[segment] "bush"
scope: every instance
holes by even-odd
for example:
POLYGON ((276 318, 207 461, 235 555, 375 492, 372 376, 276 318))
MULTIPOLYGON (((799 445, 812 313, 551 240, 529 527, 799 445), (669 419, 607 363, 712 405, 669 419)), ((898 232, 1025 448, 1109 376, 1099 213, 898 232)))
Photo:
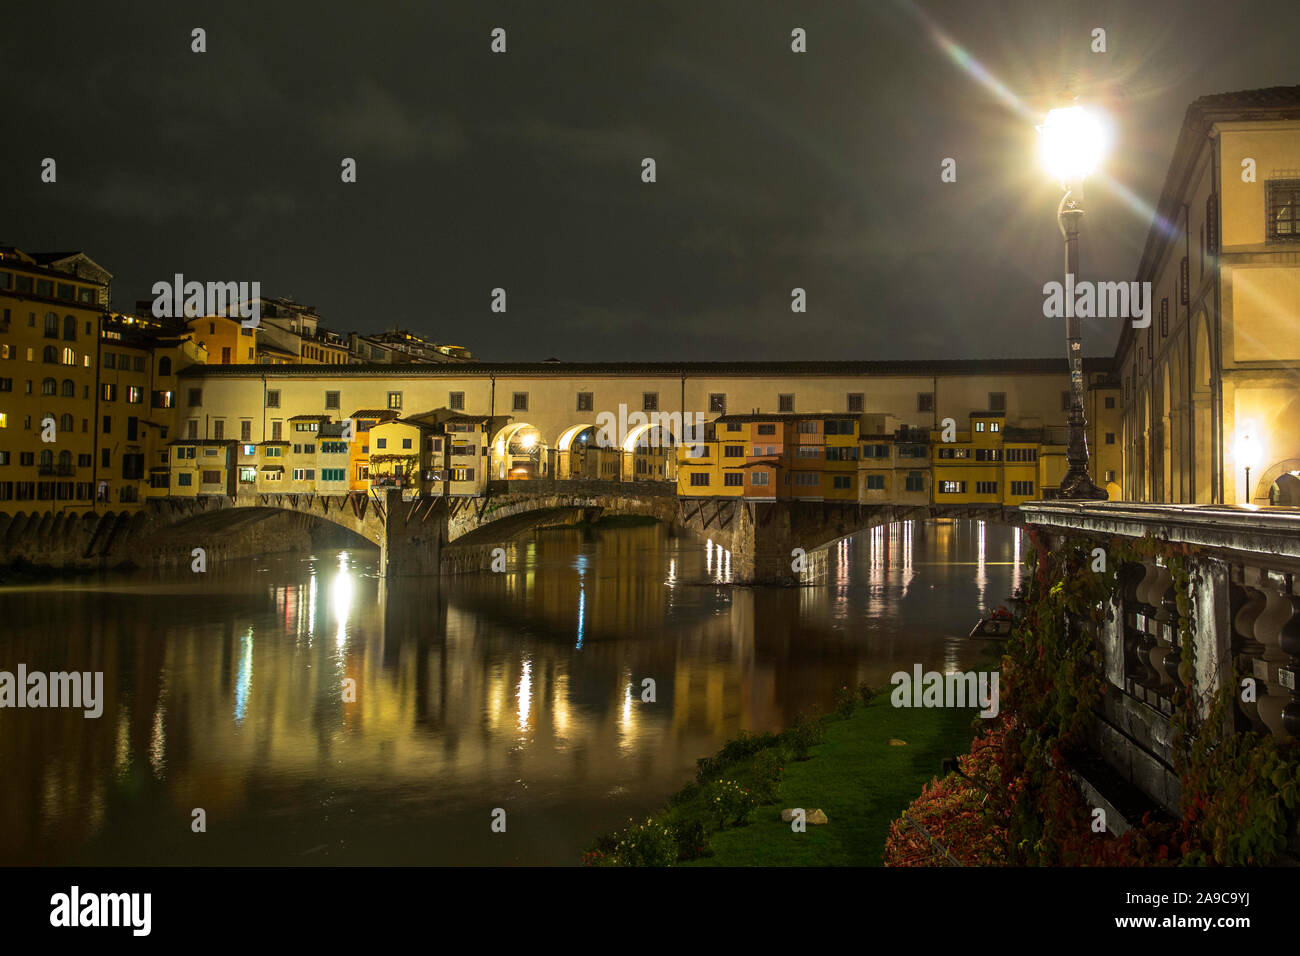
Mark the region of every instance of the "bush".
POLYGON ((709 854, 708 833, 703 823, 697 819, 680 823, 673 827, 677 848, 677 859, 683 861, 696 859, 709 854))
POLYGON ((715 781, 708 790, 708 803, 718 823, 718 829, 724 829, 729 825, 743 825, 756 805, 756 801, 752 792, 734 780, 726 779, 715 781))
POLYGON ((774 747, 761 751, 755 756, 752 766, 753 784, 752 788, 756 803, 763 804, 774 802, 778 799, 778 788, 783 775, 783 766, 787 755, 783 749, 774 747))
POLYGON ((809 748, 822 742, 824 730, 820 720, 800 713, 790 729, 785 735, 793 750, 794 759, 801 761, 809 759, 809 748))
POLYGON ((609 864, 625 866, 669 866, 676 862, 678 855, 678 838, 676 833, 663 822, 648 817, 643 824, 631 824, 615 837, 613 851, 606 856, 609 864))
POLYGON ((834 710, 839 717, 847 719, 854 713, 858 704, 857 694, 849 689, 848 685, 844 685, 834 694, 834 710))
POLYGON ((869 704, 874 697, 876 692, 866 683, 864 682, 859 685, 858 690, 859 695, 864 705, 869 704))

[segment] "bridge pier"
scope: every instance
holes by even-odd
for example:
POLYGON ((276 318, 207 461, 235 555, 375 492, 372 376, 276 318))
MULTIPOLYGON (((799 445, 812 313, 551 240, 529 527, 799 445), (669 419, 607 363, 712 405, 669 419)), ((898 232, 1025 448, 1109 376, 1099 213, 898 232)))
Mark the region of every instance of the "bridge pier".
POLYGON ((447 529, 447 514, 442 502, 434 499, 403 501, 401 490, 388 488, 383 502, 384 514, 383 534, 380 543, 380 576, 386 578, 422 576, 438 576, 441 572, 441 552, 447 529))

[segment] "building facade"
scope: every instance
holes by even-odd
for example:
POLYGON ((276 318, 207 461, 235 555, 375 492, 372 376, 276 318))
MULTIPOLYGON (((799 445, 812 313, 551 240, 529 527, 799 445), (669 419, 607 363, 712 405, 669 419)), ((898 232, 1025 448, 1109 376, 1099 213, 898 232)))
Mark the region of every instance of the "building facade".
POLYGON ((1189 106, 1138 270, 1137 280, 1152 283, 1152 321, 1147 329, 1125 328, 1116 351, 1115 372, 1121 382, 1123 495, 1129 500, 1300 505, 1300 247, 1300 86, 1206 96, 1189 106))

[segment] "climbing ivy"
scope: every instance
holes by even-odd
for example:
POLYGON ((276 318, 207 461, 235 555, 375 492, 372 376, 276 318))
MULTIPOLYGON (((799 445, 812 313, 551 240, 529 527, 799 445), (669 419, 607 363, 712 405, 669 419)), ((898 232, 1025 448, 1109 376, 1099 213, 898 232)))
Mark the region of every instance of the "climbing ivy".
POLYGON ((1265 864, 1276 860, 1286 849, 1289 829, 1300 801, 1300 745, 1256 732, 1233 732, 1228 718, 1239 682, 1222 688, 1208 700, 1204 718, 1197 693, 1192 582, 1186 560, 1196 549, 1147 537, 1136 541, 1116 538, 1104 543, 1105 570, 1094 570, 1095 539, 1070 535, 1056 548, 1032 530, 1024 610, 1006 646, 1001 680, 1003 720, 976 745, 1000 741, 999 785, 985 806, 1008 836, 1008 862, 1024 864, 1099 863, 1265 864), (1178 613, 1179 666, 1171 718, 1173 763, 1181 784, 1180 818, 1172 822, 1144 818, 1119 840, 1098 840, 1090 827, 1090 810, 1068 770, 1083 754, 1097 705, 1108 690, 1093 634, 1102 625, 1124 564, 1157 557, 1171 574, 1178 613))

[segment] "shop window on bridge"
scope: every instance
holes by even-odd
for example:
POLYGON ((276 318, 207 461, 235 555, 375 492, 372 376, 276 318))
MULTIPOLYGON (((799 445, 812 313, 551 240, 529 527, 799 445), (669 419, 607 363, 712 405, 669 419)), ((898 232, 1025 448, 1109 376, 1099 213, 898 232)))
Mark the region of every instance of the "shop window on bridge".
POLYGON ((869 490, 884 490, 885 486, 885 480, 883 475, 866 475, 866 488, 869 490))
POLYGON ((737 445, 724 445, 724 457, 731 458, 737 458, 744 457, 744 447, 737 445))
MULTIPOLYGON (((710 476, 708 473, 696 472, 690 475, 690 486, 697 487, 708 486, 710 483, 710 476)), ((732 477, 728 475, 727 478, 732 477)))
POLYGON ((829 419, 824 422, 823 429, 824 433, 828 435, 854 435, 854 421, 850 420, 829 419))
POLYGON ((1011 495, 1016 496, 1032 496, 1034 493, 1034 481, 1013 481, 1010 483, 1011 495))
POLYGON ((847 490, 852 488, 852 476, 848 475, 836 475, 832 477, 832 485, 833 489, 842 490, 847 490))
POLYGON ((992 481, 976 481, 976 493, 981 495, 996 494, 998 491, 998 482, 992 481))
POLYGON ((1001 449, 989 449, 975 449, 975 460, 980 461, 997 461, 1001 459, 1001 449))
POLYGON ((254 483, 256 479, 257 470, 255 466, 240 466, 238 473, 238 480, 242 483, 254 483))
POLYGON ((821 483, 821 474, 818 472, 795 472, 794 477, 794 485, 801 487, 820 487, 821 483))
POLYGON ((940 481, 938 491, 944 494, 957 494, 964 493, 966 489, 966 482, 962 481, 940 481))
POLYGON ((905 490, 909 492, 919 492, 924 491, 924 483, 922 473, 913 471, 908 473, 905 480, 905 490))
POLYGON ((468 481, 473 481, 475 472, 474 468, 453 468, 451 471, 453 481, 461 482, 468 481))
POLYGON ((760 472, 754 472, 751 477, 751 484, 754 486, 770 486, 770 473, 765 471, 760 472))
MULTIPOLYGON (((724 474, 724 486, 729 487, 736 487, 743 486, 744 482, 744 477, 743 473, 736 472, 724 474)), ((708 477, 706 474, 704 477, 708 477)))
MULTIPOLYGON (((890 446, 886 444, 870 444, 862 446, 862 459, 886 459, 890 458, 890 446)), ((902 450, 900 448, 900 456, 902 450)))
POLYGON ((760 424, 756 426, 758 435, 770 435, 774 436, 776 433, 776 424, 760 424))
POLYGON ((827 461, 858 461, 858 446, 828 446, 825 450, 825 456, 827 461))

